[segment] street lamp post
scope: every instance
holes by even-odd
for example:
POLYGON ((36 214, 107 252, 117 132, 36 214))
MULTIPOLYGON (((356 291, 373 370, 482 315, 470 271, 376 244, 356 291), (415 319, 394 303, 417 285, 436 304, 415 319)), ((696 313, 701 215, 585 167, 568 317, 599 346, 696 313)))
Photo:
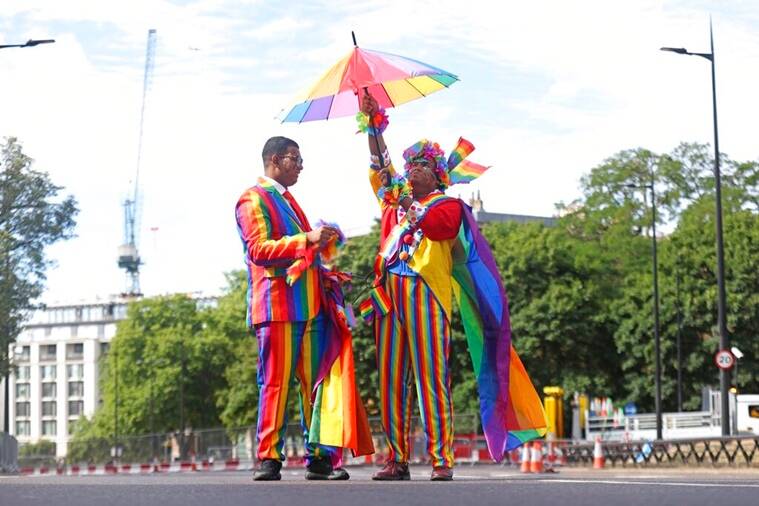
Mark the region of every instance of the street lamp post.
POLYGON ((653 295, 654 337, 655 343, 655 401, 656 423, 656 436, 657 440, 663 439, 662 426, 661 383, 661 355, 659 326, 660 328, 659 313, 658 272, 657 246, 656 231, 656 201, 654 185, 654 176, 652 171, 650 184, 637 185, 631 184, 626 186, 632 188, 649 189, 651 193, 652 217, 652 231, 653 295))
POLYGON ((10 418, 9 414, 10 410, 10 389, 9 385, 10 375, 10 368, 13 364, 13 360, 16 355, 20 355, 23 349, 20 345, 16 345, 13 349, 9 351, 8 369, 4 377, 4 410, 3 412, 4 416, 3 425, 5 434, 10 434, 10 418))
MULTIPOLYGON (((10 375, 8 370, 4 377, 4 418, 3 422, 4 432, 10 434, 9 403, 9 397, 10 393, 9 384, 9 379, 10 375)), ((12 44, 0 45, 0 49, 18 47, 18 48, 33 47, 42 44, 55 43, 54 39, 30 39, 23 44, 12 44)))
POLYGON ((118 353, 114 348, 113 352, 114 360, 114 430, 114 439, 113 454, 114 462, 118 457, 119 452, 118 429, 118 411, 119 399, 118 376, 118 353))
POLYGON ((678 266, 676 276, 676 293, 677 315, 677 334, 676 338, 677 368, 677 406, 678 412, 682 412, 682 353, 681 349, 682 333, 682 319, 680 293, 680 277, 679 264, 678 266))
MULTIPOLYGON (((717 111, 715 67, 715 57, 712 26, 710 18, 710 53, 692 53, 683 48, 662 47, 661 50, 679 54, 699 56, 711 61, 712 93, 714 144, 715 209, 717 268, 718 302, 718 318, 719 346, 721 350, 727 350, 729 346, 728 341, 726 318, 726 294, 724 282, 724 248, 722 214, 720 160, 719 149, 717 111)), ((729 385, 729 370, 720 369, 721 415, 722 436, 730 436, 729 403, 728 393, 729 385)))

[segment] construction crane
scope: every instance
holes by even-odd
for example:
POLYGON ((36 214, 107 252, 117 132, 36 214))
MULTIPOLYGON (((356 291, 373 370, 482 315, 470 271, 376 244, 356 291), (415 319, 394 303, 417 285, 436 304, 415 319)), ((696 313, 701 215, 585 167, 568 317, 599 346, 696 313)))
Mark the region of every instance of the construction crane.
POLYGON ((124 242, 118 249, 118 266, 126 271, 126 284, 125 297, 138 297, 142 295, 140 287, 139 272, 142 262, 138 252, 137 243, 139 236, 139 222, 138 218, 139 204, 139 176, 142 157, 143 135, 146 101, 152 78, 154 62, 156 39, 156 29, 149 29, 148 34, 140 122, 137 161, 132 196, 125 199, 123 203, 124 211, 124 242))

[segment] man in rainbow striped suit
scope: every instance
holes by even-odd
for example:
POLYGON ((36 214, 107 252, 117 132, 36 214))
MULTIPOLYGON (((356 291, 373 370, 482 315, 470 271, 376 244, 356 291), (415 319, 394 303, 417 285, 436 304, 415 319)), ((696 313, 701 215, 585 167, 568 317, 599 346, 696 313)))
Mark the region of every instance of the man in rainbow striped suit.
POLYGON ((547 424, 541 402, 511 343, 507 298, 490 248, 483 238, 469 209, 461 200, 446 196, 444 190, 451 184, 469 182, 488 168, 465 160, 475 146, 462 138, 447 160, 438 145, 423 138, 404 152, 406 178, 395 173, 381 133, 388 119, 368 92, 362 99, 363 123, 367 123, 372 161, 369 180, 382 208, 379 254, 375 262, 375 281, 371 296, 359 306, 363 316, 373 319, 379 372, 381 417, 390 449, 389 461, 372 479, 386 481, 411 479, 408 467, 411 406, 410 378, 413 371, 421 419, 427 440, 427 450, 433 467, 431 481, 453 480, 453 411, 448 363, 451 336, 450 325, 454 294, 458 303, 478 383, 482 426, 491 456, 500 463, 505 453, 534 438, 544 435, 547 424))
POLYGON ((301 417, 306 441, 307 479, 349 479, 346 471, 333 465, 340 461, 341 449, 307 441, 312 414, 311 395, 326 345, 326 324, 321 299, 322 290, 318 254, 311 265, 290 285, 287 279, 287 269, 297 260, 305 257, 309 249, 323 249, 338 233, 334 228, 323 226, 312 229, 305 215, 288 190, 298 180, 303 164, 298 144, 286 137, 273 137, 267 141, 263 149, 264 176, 259 177, 257 184, 243 193, 236 204, 236 216, 239 233, 243 243, 249 277, 247 324, 256 334, 258 345, 258 365, 259 407, 257 429, 257 458, 262 463, 254 475, 254 480, 279 480, 287 421, 286 408, 289 389, 295 376, 300 382, 301 417))

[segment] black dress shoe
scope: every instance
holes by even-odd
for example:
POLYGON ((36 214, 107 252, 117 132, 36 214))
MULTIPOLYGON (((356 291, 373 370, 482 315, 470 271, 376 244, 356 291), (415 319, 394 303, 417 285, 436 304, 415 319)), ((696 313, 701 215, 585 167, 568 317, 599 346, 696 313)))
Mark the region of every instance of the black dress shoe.
POLYGON ((280 472, 282 465, 280 461, 273 459, 264 459, 261 463, 259 469, 255 470, 253 476, 253 481, 277 481, 281 480, 281 476, 280 472))
POLYGON ((343 468, 334 468, 332 472, 327 479, 335 481, 350 480, 350 476, 348 472, 343 468))
POLYGON ((322 457, 313 457, 307 466, 307 470, 305 476, 306 480, 328 480, 333 472, 332 464, 329 459, 322 457))

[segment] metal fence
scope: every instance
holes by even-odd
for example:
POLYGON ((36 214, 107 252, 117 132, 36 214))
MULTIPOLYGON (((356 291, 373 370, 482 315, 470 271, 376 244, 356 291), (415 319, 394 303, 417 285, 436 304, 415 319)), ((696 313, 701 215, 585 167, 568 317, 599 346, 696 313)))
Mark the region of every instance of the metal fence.
MULTIPOLYGON (((746 436, 694 438, 653 441, 603 441, 600 445, 605 464, 613 466, 658 467, 693 466, 730 467, 759 467, 759 435, 746 436)), ((582 442, 560 441, 557 446, 564 456, 568 465, 593 465, 595 442, 582 442)))
POLYGON ((0 434, 0 473, 14 473, 18 472, 18 463, 17 459, 18 451, 18 447, 17 440, 12 436, 4 432, 0 434))
MULTIPOLYGON (((255 461, 255 426, 233 429, 210 429, 135 436, 120 436, 117 443, 113 437, 75 440, 68 443, 67 458, 58 459, 53 455, 24 455, 19 458, 19 466, 23 468, 47 467, 52 468, 67 465, 83 465, 117 463, 170 463, 180 461, 255 461)), ((305 457, 304 436, 300 423, 293 423, 286 426, 284 454, 288 460, 296 463, 305 457)), ((479 432, 479 416, 472 414, 454 416, 457 445, 470 445, 479 432)), ((425 462, 427 458, 426 440, 419 417, 412 417, 410 428, 412 462, 425 462)), ((374 463, 389 451, 379 418, 369 418, 377 457, 372 458, 374 463)), ((360 463, 346 454, 346 463, 360 463)))

